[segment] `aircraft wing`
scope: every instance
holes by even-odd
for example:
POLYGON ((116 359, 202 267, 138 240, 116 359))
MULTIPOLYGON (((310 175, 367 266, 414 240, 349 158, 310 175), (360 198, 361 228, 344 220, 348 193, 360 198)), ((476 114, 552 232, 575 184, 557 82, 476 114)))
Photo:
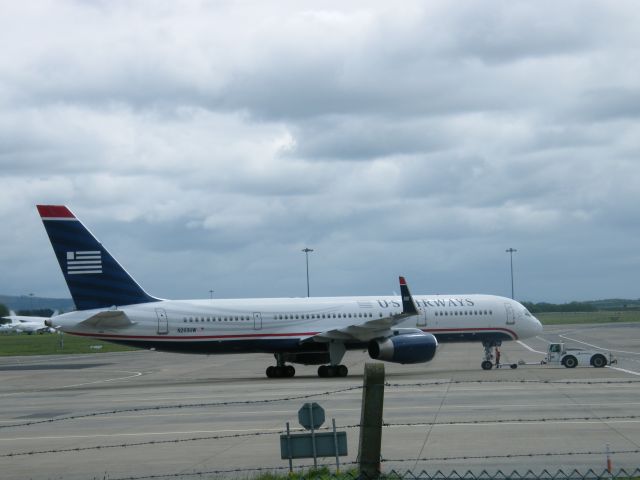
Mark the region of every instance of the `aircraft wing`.
POLYGON ((329 330, 303 339, 302 343, 312 342, 311 341, 324 343, 332 341, 352 341, 367 342, 372 339, 388 337, 392 335, 391 329, 406 318, 420 314, 418 310, 403 276, 399 277, 403 309, 402 313, 347 326, 342 328, 329 330))
POLYGON ((111 310, 100 312, 79 323, 80 325, 89 326, 93 328, 125 328, 133 325, 137 322, 132 322, 128 316, 122 310, 111 310))

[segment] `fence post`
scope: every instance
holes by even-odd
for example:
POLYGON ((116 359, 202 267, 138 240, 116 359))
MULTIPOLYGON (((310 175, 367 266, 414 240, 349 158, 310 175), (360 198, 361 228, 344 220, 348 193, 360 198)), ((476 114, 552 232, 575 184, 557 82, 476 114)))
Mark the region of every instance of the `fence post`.
POLYGON ((370 480, 377 479, 381 473, 380 460, 382 428, 385 372, 383 363, 366 363, 364 371, 363 388, 358 455, 361 479, 370 480))
POLYGON ((293 473, 292 460, 291 435, 290 437, 290 426, 289 422, 286 422, 286 429, 287 447, 288 455, 289 469, 289 473, 292 474, 293 473))

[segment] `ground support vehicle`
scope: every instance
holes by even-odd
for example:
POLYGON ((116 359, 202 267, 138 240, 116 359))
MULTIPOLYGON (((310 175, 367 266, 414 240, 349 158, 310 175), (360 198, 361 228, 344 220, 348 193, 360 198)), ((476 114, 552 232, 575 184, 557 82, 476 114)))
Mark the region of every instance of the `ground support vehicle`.
POLYGON ((550 343, 543 364, 551 365, 561 365, 567 368, 574 368, 577 366, 591 366, 597 368, 602 368, 608 365, 617 363, 617 359, 609 352, 602 350, 590 350, 574 348, 567 348, 566 343, 550 343))

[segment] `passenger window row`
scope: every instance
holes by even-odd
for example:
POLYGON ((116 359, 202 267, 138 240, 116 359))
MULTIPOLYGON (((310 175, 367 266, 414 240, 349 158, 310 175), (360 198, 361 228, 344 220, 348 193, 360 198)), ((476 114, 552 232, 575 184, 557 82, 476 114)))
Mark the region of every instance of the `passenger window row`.
POLYGON ((476 315, 474 316, 481 315, 491 315, 493 314, 492 310, 468 310, 458 311, 456 310, 452 311, 448 311, 436 311, 434 316, 465 316, 476 315))

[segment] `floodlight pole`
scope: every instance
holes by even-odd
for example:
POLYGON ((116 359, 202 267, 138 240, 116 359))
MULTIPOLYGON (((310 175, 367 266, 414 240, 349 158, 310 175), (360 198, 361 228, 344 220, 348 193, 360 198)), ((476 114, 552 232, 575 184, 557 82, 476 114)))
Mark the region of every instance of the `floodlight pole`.
POLYGON ((514 298, 514 290, 513 269, 513 253, 518 251, 516 249, 510 248, 505 251, 505 252, 510 254, 510 261, 511 281, 511 296, 513 300, 514 298))
POLYGON ((306 261, 306 270, 307 290, 307 297, 311 296, 310 295, 309 282, 309 270, 308 255, 309 253, 314 251, 314 250, 307 247, 301 250, 305 253, 306 261))

